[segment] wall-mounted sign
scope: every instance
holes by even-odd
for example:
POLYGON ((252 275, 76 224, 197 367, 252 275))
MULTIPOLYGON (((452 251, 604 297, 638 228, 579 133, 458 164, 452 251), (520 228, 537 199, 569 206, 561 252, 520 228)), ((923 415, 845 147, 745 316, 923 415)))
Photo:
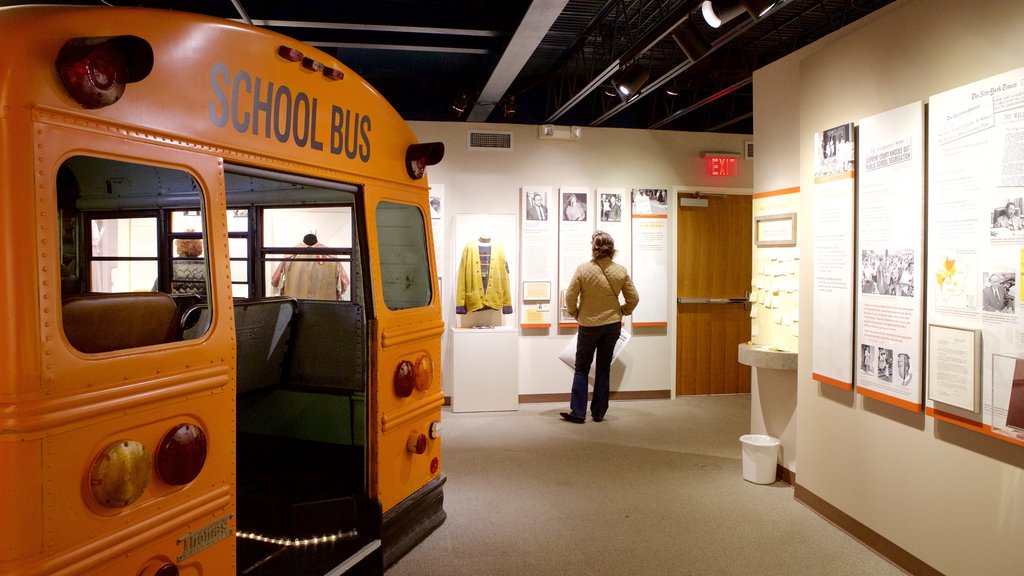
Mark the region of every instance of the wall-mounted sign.
POLYGON ((726 155, 711 153, 705 154, 705 165, 706 175, 718 177, 721 176, 737 176, 737 156, 726 155))

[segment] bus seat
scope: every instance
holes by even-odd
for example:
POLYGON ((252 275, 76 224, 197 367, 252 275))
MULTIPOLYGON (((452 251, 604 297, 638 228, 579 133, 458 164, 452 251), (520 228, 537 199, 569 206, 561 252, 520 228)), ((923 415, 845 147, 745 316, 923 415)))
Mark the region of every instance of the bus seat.
POLYGON ((175 341, 177 334, 177 315, 175 302, 166 294, 157 292, 133 292, 129 293, 95 293, 65 298, 62 303, 62 319, 65 337, 77 350, 87 353, 98 353, 147 346, 175 341))
POLYGON ((365 391, 366 373, 365 345, 367 336, 361 307, 337 302, 306 300, 301 299, 294 329, 288 386, 292 388, 342 394, 365 391), (344 339, 338 336, 344 334, 344 339))
POLYGON ((237 343, 237 393, 241 394, 266 388, 276 387, 281 383, 284 370, 285 356, 288 349, 293 319, 297 310, 297 301, 292 297, 275 297, 257 301, 237 302, 234 307, 235 326, 237 343))

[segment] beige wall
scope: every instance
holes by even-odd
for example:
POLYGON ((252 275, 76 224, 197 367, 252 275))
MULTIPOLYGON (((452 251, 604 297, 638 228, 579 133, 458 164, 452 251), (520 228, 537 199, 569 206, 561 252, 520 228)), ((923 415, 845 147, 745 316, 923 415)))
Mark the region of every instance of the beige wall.
MULTIPOLYGON (((801 308, 800 363, 797 379, 797 443, 801 460, 796 482, 939 571, 949 575, 1020 574, 1024 558, 1024 448, 816 383, 811 378, 812 308, 808 300, 801 308)), ((789 89, 791 99, 775 98, 772 105, 799 112, 799 133, 795 136, 776 126, 755 125, 756 149, 800 157, 799 181, 793 184, 789 173, 764 181, 766 186, 801 186, 801 293, 811 295, 813 250, 812 133, 894 108, 984 77, 1024 66, 1024 2, 1009 0, 966 2, 962 0, 903 0, 781 64, 787 74, 755 76, 755 86, 777 96, 789 89), (798 84, 790 77, 796 67, 798 84)), ((764 154, 757 155, 758 191, 764 154)))
MULTIPOLYGON (((574 142, 539 140, 537 125, 414 122, 410 123, 420 141, 443 141, 447 150, 442 163, 427 170, 431 184, 444 184, 445 242, 440 259, 442 274, 450 279, 457 264, 452 228, 455 214, 514 214, 518 220, 521 186, 581 186, 593 190, 599 187, 640 188, 680 188, 749 194, 753 179, 751 161, 740 159, 737 177, 723 178, 705 176, 701 150, 742 152, 743 142, 751 136, 583 127, 581 140, 574 142), (468 130, 512 132, 514 148, 509 152, 467 150, 468 130)), ((666 272, 668 329, 639 329, 613 368, 612 391, 673 391, 675 378, 675 215, 677 203, 669 206, 669 268, 666 272)), ((569 341, 573 331, 551 331, 518 336, 518 394, 569 394, 572 372, 557 357, 569 341)), ((444 392, 452 395, 451 340, 446 338, 443 363, 444 392)), ((445 295, 445 321, 448 327, 456 325, 451 293, 445 295)), ((513 303, 517 313, 522 301, 513 303)))

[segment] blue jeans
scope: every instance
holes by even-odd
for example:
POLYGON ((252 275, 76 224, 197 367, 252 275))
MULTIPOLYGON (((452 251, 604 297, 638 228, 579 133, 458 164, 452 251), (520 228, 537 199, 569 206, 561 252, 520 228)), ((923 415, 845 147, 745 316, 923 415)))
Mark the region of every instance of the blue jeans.
POLYGON ((592 327, 580 326, 578 330, 575 369, 572 387, 570 406, 571 413, 576 417, 585 418, 588 395, 588 381, 590 368, 596 352, 596 363, 594 390, 591 402, 591 417, 603 418, 608 408, 610 380, 610 368, 615 345, 620 335, 621 323, 616 323, 592 327))

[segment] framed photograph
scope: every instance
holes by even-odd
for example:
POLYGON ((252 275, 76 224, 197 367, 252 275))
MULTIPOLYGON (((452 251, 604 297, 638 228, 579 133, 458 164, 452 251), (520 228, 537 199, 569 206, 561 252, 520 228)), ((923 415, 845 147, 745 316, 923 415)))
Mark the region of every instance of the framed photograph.
POLYGON ((796 213, 779 214, 755 217, 755 241, 757 247, 789 247, 796 246, 796 224, 796 213))
POLYGON ((547 281, 534 281, 530 282, 523 282, 523 301, 550 301, 551 297, 551 283, 547 281))
POLYGON ((980 375, 981 339, 981 331, 977 329, 965 329, 931 324, 928 328, 928 398, 933 401, 964 409, 976 413, 980 411, 981 381, 980 375))

